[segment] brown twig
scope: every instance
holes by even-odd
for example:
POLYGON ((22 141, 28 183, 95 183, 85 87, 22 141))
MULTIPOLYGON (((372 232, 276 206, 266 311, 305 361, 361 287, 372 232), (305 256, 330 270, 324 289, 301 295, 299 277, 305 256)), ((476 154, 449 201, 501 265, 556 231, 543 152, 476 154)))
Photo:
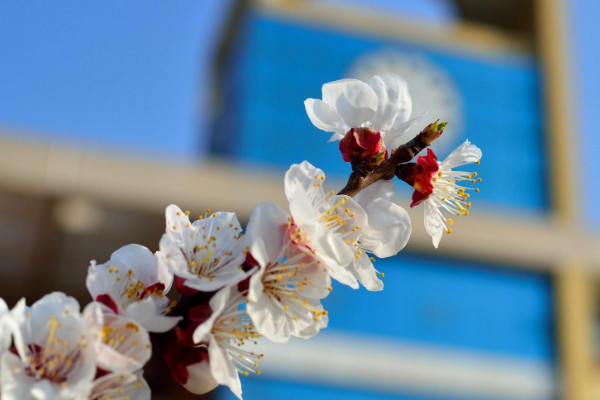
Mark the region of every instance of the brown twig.
POLYGON ((411 161, 415 156, 429 145, 442 134, 443 130, 447 123, 438 123, 438 120, 424 128, 418 135, 408 142, 392 150, 389 158, 381 163, 378 167, 371 171, 356 165, 345 186, 338 194, 352 197, 372 184, 380 180, 390 180, 395 176, 397 167, 403 163, 411 161))

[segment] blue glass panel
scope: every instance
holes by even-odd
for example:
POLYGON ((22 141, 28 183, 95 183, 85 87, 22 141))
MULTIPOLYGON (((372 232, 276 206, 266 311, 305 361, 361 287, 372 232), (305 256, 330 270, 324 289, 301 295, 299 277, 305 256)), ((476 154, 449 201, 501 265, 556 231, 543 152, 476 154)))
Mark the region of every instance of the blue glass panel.
MULTIPOLYGON (((535 361, 550 361, 554 360, 552 288, 549 278, 543 274, 513 271, 497 266, 492 266, 404 253, 396 257, 378 260, 374 263, 379 271, 385 272, 383 292, 369 292, 363 289, 355 290, 335 283, 333 293, 322 302, 329 313, 330 320, 328 330, 339 332, 360 333, 403 341, 519 358, 535 361)), ((327 329, 321 333, 327 335, 327 329)))
MULTIPOLYGON (((406 394, 394 394, 336 387, 297 382, 272 380, 268 379, 254 378, 242 378, 243 398, 250 400, 256 399, 265 400, 304 400, 308 399, 315 400, 330 400, 334 399, 355 400, 461 400, 456 397, 425 396, 406 394)), ((216 399, 221 400, 235 400, 238 398, 225 387, 221 387, 214 392, 216 399)), ((464 397, 462 400, 468 400, 464 397)))
POLYGON ((548 208, 545 152, 542 138, 543 116, 540 104, 539 72, 534 58, 526 56, 497 56, 484 59, 407 42, 385 39, 285 20, 278 20, 251 12, 239 34, 226 83, 226 110, 217 133, 229 146, 226 151, 240 162, 275 165, 283 172, 291 163, 307 160, 323 169, 329 175, 346 176, 349 169, 338 154, 337 143, 326 143, 329 135, 313 127, 304 111, 303 102, 307 97, 320 98, 321 84, 343 77, 351 63, 364 54, 386 49, 393 49, 422 57, 447 72, 462 94, 465 114, 464 133, 457 141, 456 145, 467 138, 482 148, 484 153, 482 164, 475 168, 483 179, 478 198, 490 204, 543 213, 548 208))

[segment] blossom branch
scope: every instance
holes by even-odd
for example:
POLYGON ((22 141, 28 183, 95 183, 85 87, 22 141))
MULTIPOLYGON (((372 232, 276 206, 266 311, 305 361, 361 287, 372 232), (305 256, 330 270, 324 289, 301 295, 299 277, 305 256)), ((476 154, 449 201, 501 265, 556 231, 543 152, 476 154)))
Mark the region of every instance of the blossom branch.
POLYGON ((447 122, 441 123, 437 120, 423 129, 418 135, 408 142, 392 150, 390 157, 373 169, 369 168, 366 163, 361 163, 353 164, 353 171, 350 175, 346 185, 338 194, 353 197, 360 192, 372 184, 380 180, 390 180, 396 176, 397 170, 402 164, 410 161, 420 152, 427 147, 442 134, 447 122))

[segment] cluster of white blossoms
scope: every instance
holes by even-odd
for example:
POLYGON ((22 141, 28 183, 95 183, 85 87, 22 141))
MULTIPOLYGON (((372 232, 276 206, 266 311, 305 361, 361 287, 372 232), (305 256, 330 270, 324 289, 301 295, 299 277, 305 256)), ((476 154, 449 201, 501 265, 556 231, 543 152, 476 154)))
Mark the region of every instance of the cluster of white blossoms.
POLYGON ((406 84, 399 77, 388 74, 373 77, 368 83, 349 79, 323 85, 323 100, 308 99, 305 103, 309 117, 318 128, 333 132, 332 140, 339 140, 343 159, 352 163, 354 187, 347 193, 324 190, 325 172, 305 161, 291 166, 284 177, 284 189, 288 202, 285 208, 269 202, 256 205, 244 230, 233 212, 209 212, 192 221, 190 213, 170 204, 166 209, 166 230, 155 253, 135 243, 119 248, 104 264, 91 263, 85 283, 93 301, 81 311, 77 301, 60 292, 51 293, 28 307, 23 299, 10 310, 0 298, 0 395, 2 399, 77 399, 150 399, 150 391, 141 374, 152 353, 149 331, 160 343, 160 352, 173 378, 192 393, 203 394, 220 385, 228 386, 237 397, 242 398, 240 375, 259 374, 262 355, 254 349, 260 336, 275 342, 286 342, 292 337, 309 339, 327 327, 329 316, 321 301, 330 294, 332 279, 350 287, 378 291, 383 289, 382 273, 374 268, 375 257, 392 257, 405 247, 411 233, 411 221, 406 211, 393 201, 395 184, 391 180, 395 175, 415 188, 411 207, 425 202, 425 226, 437 248, 443 232, 451 232, 452 214, 469 215, 468 189, 461 181, 477 182, 476 173, 451 170, 456 166, 479 161, 482 152, 467 141, 440 163, 430 149, 413 164, 411 159, 442 134, 444 124, 432 123, 404 144, 406 134, 419 118, 410 119, 411 103, 406 84))
POLYGON ((151 357, 151 344, 147 330, 135 320, 114 312, 97 302, 91 302, 82 312, 77 301, 58 291, 45 296, 30 307, 22 300, 10 311, 2 301, 0 320, 0 392, 3 400, 40 399, 150 399, 150 390, 142 376, 142 367, 151 357))

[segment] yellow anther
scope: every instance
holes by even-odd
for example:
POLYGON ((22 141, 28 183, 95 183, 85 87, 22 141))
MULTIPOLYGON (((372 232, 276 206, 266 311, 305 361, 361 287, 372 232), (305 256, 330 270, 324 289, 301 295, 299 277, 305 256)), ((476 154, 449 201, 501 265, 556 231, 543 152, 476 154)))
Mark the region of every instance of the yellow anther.
POLYGON ((380 276, 382 279, 385 275, 383 272, 380 272, 380 276))
POLYGON ((452 233, 452 229, 450 228, 449 227, 446 231, 447 235, 448 234, 452 233))
POLYGON ((480 165, 480 161, 479 160, 475 162, 477 164, 475 165, 480 165))
POLYGON ((176 215, 179 216, 181 215, 181 212, 179 211, 177 211, 176 215))
POLYGON ((455 224, 454 223, 453 219, 449 218, 451 219, 448 219, 448 223, 451 225, 455 224))
POLYGON ((189 210, 185 210, 185 214, 189 216, 190 215, 190 211, 189 210))
POLYGON ((477 192, 479 192, 479 188, 475 188, 475 192, 479 193, 477 192))

